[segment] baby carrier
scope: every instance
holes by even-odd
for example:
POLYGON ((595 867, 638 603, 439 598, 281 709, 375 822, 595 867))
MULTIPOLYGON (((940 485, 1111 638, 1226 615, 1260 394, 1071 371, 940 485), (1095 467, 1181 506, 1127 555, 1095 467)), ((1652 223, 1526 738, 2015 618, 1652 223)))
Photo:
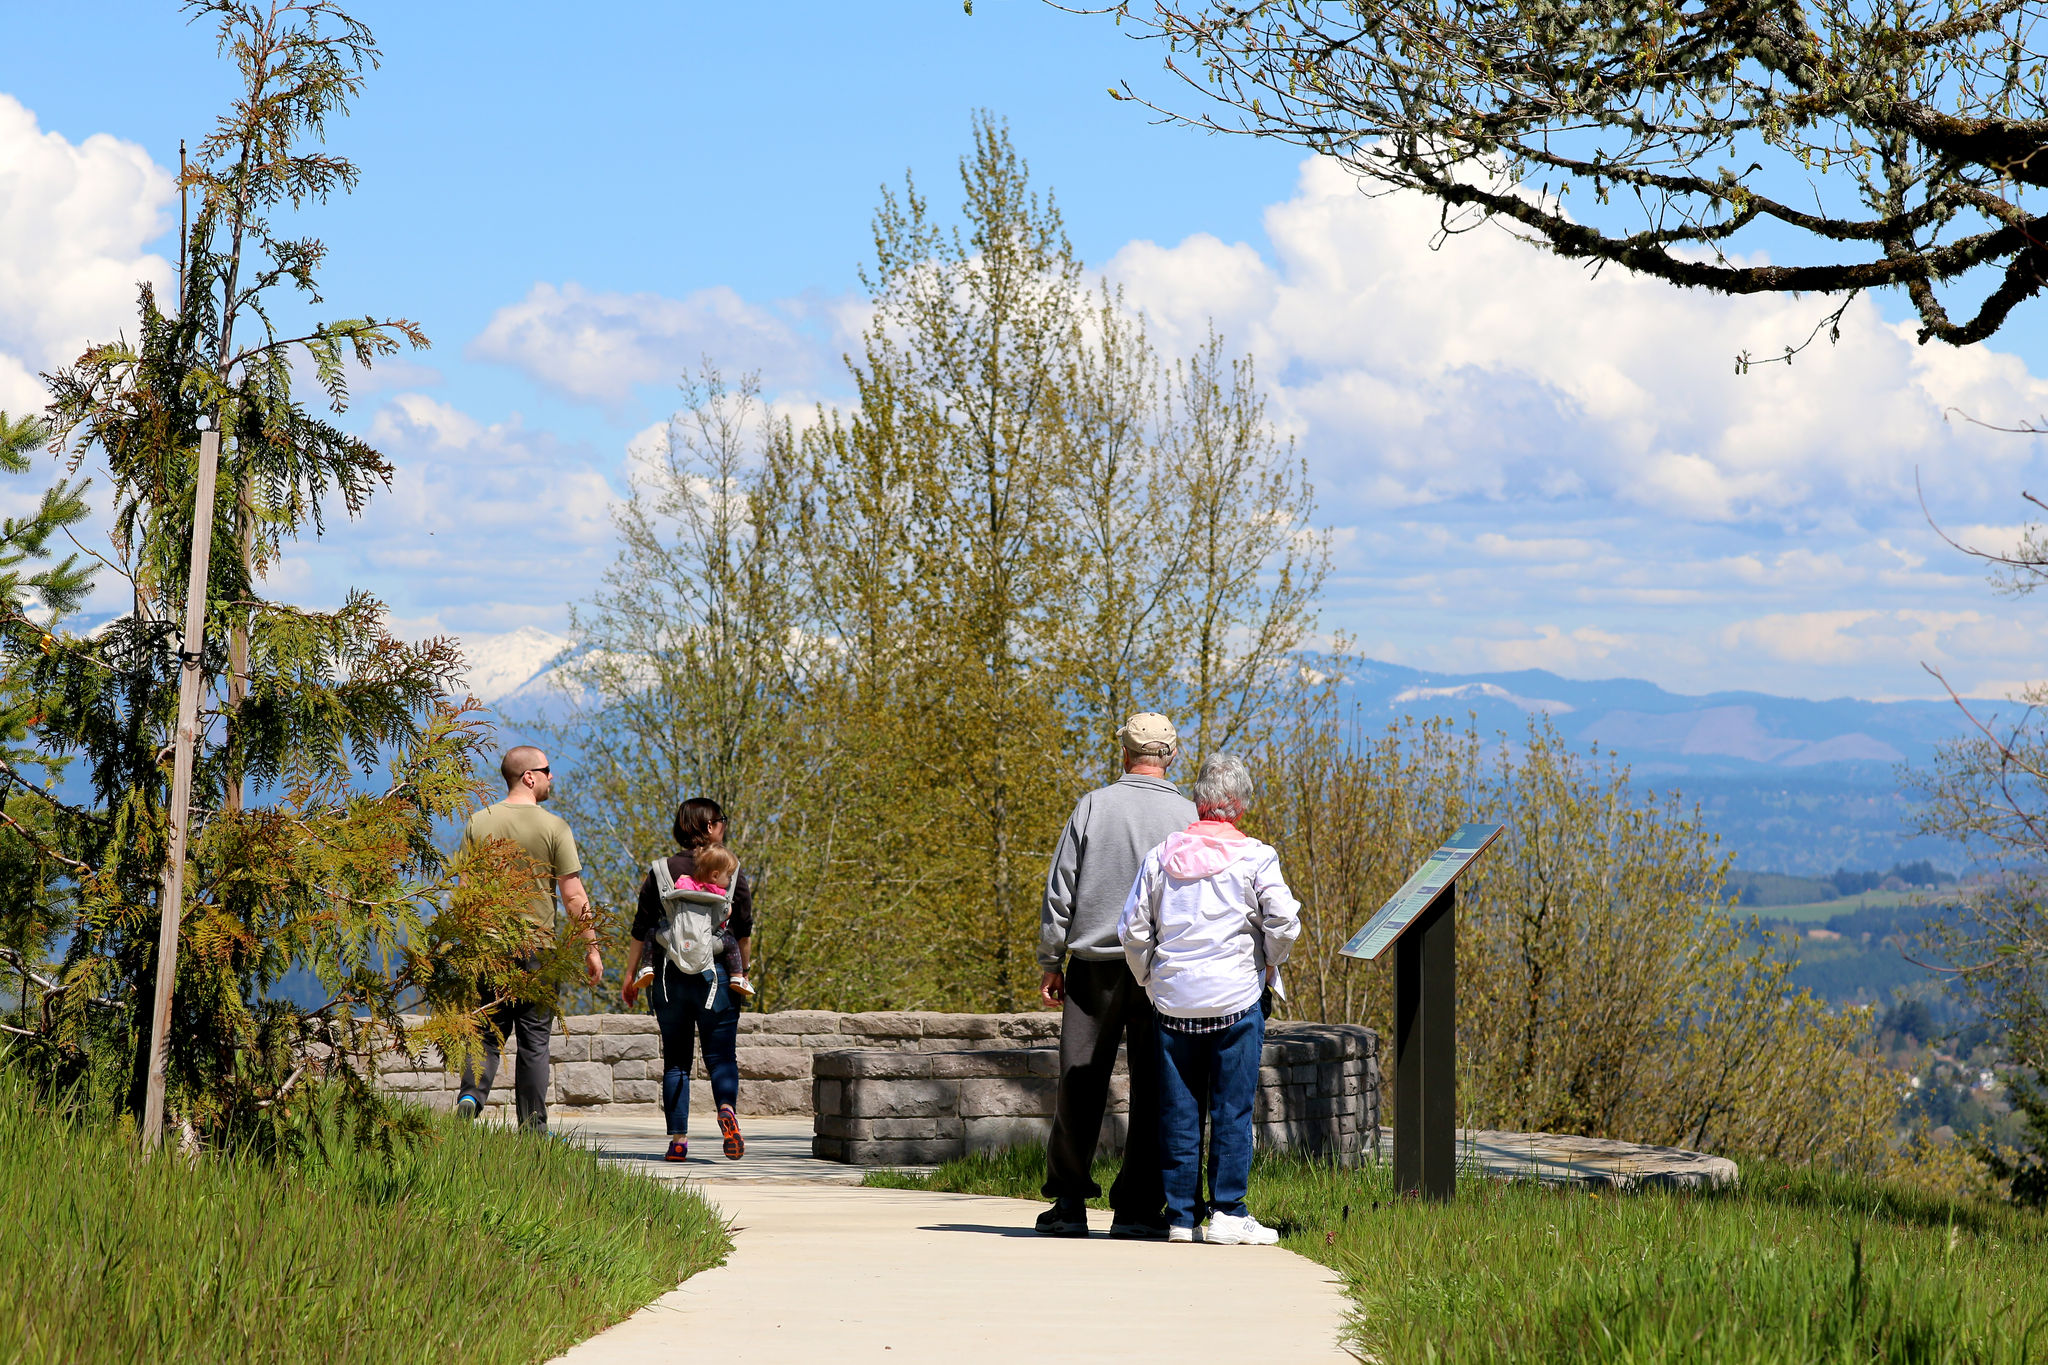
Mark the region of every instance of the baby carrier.
POLYGON ((729 894, 679 887, 669 869, 669 860, 665 858, 653 862, 651 875, 662 902, 664 917, 654 936, 672 963, 685 974, 700 975, 710 971, 719 950, 719 934, 725 929, 730 916, 731 902, 729 894))

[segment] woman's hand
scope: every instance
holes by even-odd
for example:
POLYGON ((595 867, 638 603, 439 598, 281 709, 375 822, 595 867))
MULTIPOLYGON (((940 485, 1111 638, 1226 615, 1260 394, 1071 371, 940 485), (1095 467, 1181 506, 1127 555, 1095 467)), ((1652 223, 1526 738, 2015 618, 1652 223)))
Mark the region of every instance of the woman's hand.
POLYGON ((622 986, 621 992, 623 1003, 629 1008, 635 1006, 640 988, 639 979, 635 977, 629 977, 622 986))

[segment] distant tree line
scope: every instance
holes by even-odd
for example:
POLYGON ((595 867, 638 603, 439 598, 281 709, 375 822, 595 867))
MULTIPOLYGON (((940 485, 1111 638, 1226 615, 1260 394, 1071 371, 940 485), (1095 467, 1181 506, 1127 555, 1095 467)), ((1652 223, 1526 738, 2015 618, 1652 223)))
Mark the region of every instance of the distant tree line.
POLYGON ((1928 859, 1895 864, 1885 872, 1839 868, 1826 877, 1804 877, 1781 873, 1732 869, 1725 887, 1730 898, 1751 909, 1813 904, 1852 897, 1879 890, 1930 891, 1955 886, 1958 882, 1956 875, 1934 866, 1928 859))

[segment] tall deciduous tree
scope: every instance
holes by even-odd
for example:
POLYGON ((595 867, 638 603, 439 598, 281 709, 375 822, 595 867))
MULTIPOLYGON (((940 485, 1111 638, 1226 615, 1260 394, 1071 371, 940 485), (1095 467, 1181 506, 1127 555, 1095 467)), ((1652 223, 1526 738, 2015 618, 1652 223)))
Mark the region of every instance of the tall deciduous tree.
POLYGON ((564 675, 596 703, 561 740, 600 756, 608 778, 581 822, 659 843, 650 813, 696 789, 729 804, 741 857, 758 876, 763 998, 781 1005, 1020 1007, 1036 983, 1032 943, 1046 859, 1075 795, 1113 772, 1114 727, 1134 708, 1174 711, 1199 743, 1243 742, 1272 710, 1310 628, 1323 554, 1301 465, 1270 429, 1248 365, 1234 365, 1217 340, 1175 369, 1113 292, 1088 286, 1051 199, 1037 197, 1004 128, 984 115, 960 168, 961 212, 941 216, 911 183, 876 214, 871 323, 849 367, 857 402, 792 424, 707 420, 703 390, 693 394, 684 461, 653 469, 624 521, 621 561, 586 617, 589 652, 564 675), (672 641, 719 639, 721 612, 762 662, 760 684, 705 664, 671 670, 672 641), (739 559, 773 546, 761 595, 714 588, 737 578, 739 559), (717 510, 726 496, 747 511, 721 532, 717 510), (744 462, 731 440, 752 427, 744 462))
POLYGON ((1056 209, 1031 191, 1025 166, 1002 129, 986 116, 976 122, 973 151, 962 161, 962 221, 948 228, 909 183, 901 200, 886 191, 875 224, 876 259, 862 272, 876 309, 856 371, 864 414, 890 403, 890 423, 911 472, 905 517, 916 574, 906 583, 923 629, 918 691, 943 733, 931 756, 963 814, 980 826, 972 845, 982 887, 958 910, 998 1002, 1013 1009, 1028 996, 1028 927, 1040 879, 1029 859, 1066 777, 1043 762, 1045 734, 1066 728, 1042 675, 1064 583, 1062 369, 1075 333, 1082 272, 1056 209))
MULTIPOLYGON (((669 849, 672 810, 685 794, 714 793, 733 810, 728 837, 738 845, 764 848, 804 814, 793 799, 806 774, 793 709, 816 667, 817 648, 800 627, 797 528, 802 490, 787 427, 770 431, 751 375, 731 385, 709 365, 684 384, 684 405, 653 444, 636 453, 629 498, 613 513, 622 549, 599 594, 572 611, 572 629, 581 646, 557 673, 572 705, 568 717, 547 727, 557 746, 574 752, 577 780, 560 799, 578 827, 589 876, 602 902, 629 906, 650 860, 669 849)), ((780 984, 763 975, 764 993, 780 984)))
MULTIPOLYGON (((1248 0, 1125 0, 1062 7, 1114 13, 1127 31, 1158 44, 1186 96, 1145 101, 1197 127, 1287 141, 1339 159, 1371 185, 1418 190, 1442 202, 1450 231, 1493 217, 1556 254, 1730 294, 1904 289, 1920 319, 1920 337, 1961 345, 1988 338, 2048 281, 2048 109, 2041 91, 2043 15, 2039 6, 2010 0, 1815 0, 1730 6, 1591 2, 1499 4, 1488 0, 1248 0), (1753 228, 1796 239, 1791 262, 1760 258, 1753 228)), ((1130 82, 1112 95, 1140 99, 1130 82)))

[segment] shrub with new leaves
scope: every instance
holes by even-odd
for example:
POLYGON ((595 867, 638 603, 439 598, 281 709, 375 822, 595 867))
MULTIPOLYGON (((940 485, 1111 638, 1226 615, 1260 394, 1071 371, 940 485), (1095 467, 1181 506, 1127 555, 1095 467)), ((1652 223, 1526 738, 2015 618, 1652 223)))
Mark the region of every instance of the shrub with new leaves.
POLYGON ((1327 709, 1312 709, 1263 763, 1258 831, 1278 846, 1290 884, 1304 901, 1302 940, 1288 972, 1297 1010, 1311 1018, 1369 1023, 1391 1037, 1391 954, 1370 965, 1339 956, 1337 949, 1448 832, 1467 819, 1503 822, 1507 831, 1458 887, 1459 1122, 1470 1126, 1588 1134, 1801 1161, 1822 1160, 1875 1167, 1892 1138, 1901 1079, 1867 1051, 1867 1011, 1835 1012, 1788 980, 1793 961, 1753 924, 1724 911, 1719 893, 1728 862, 1711 835, 1674 800, 1658 802, 1632 788, 1626 771, 1573 752, 1545 721, 1492 750, 1438 721, 1369 735, 1327 709))

